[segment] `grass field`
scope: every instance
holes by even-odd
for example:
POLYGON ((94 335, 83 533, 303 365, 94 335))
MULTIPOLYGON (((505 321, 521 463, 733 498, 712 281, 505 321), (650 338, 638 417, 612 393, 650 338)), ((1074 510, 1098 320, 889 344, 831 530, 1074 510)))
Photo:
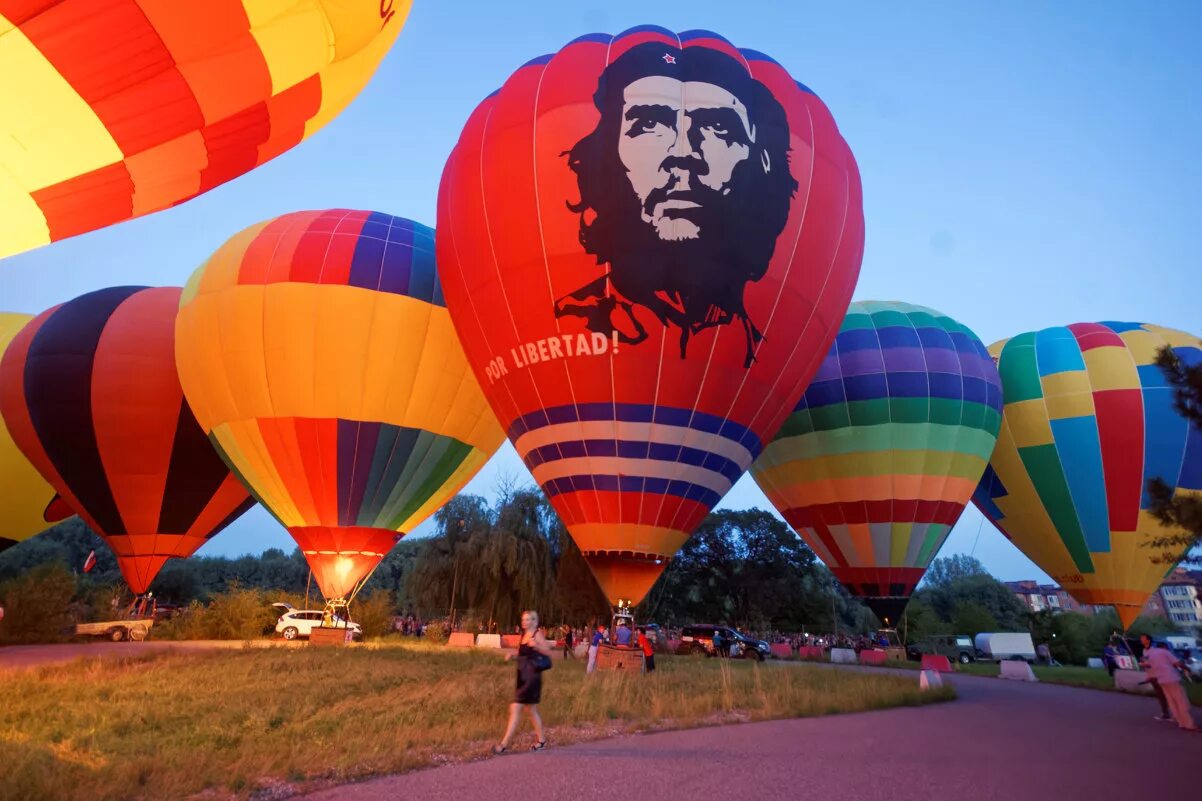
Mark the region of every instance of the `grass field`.
MULTIPOLYGON (((515 674, 495 653, 465 652, 434 646, 366 646, 343 649, 256 649, 87 661, 4 676, 0 717, 0 799, 133 799, 285 797, 289 792, 486 755, 502 731, 515 674)), ((648 676, 608 673, 585 677, 581 662, 558 663, 545 677, 542 710, 552 745, 631 732, 883 708, 950 699, 951 691, 921 694, 914 679, 807 667, 679 658, 662 660, 660 671, 648 676)), ((524 748, 533 741, 529 733, 515 747, 524 748)))

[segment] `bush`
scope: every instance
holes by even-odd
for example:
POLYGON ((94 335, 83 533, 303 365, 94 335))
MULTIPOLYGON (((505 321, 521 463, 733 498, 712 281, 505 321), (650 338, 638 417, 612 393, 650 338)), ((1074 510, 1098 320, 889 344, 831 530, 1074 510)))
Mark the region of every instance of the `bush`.
POLYGON ((440 619, 431 621, 425 625, 424 636, 429 642, 435 644, 445 644, 449 641, 449 637, 451 632, 451 627, 448 619, 440 619))
POLYGON ((207 606, 195 601, 170 620, 157 624, 153 630, 155 638, 183 640, 199 639, 234 640, 247 640, 260 638, 273 630, 277 617, 264 592, 260 590, 235 588, 215 596, 207 606))
POLYGON ((0 586, 0 604, 5 610, 4 620, 0 622, 0 643, 37 643, 65 641, 74 635, 74 622, 71 612, 76 586, 75 578, 61 562, 41 564, 0 586))
POLYGON ((362 600, 356 602, 351 609, 351 618, 362 626, 363 638, 378 638, 390 633, 394 630, 395 602, 391 592, 384 590, 377 590, 362 600))

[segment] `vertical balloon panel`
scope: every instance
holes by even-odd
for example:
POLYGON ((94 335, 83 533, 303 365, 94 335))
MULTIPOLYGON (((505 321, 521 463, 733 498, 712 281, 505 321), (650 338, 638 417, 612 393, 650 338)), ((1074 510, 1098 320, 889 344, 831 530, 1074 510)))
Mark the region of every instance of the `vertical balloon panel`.
POLYGON ((1144 323, 1106 322, 1076 324, 1020 334, 992 345, 989 351, 997 358, 1006 400, 998 446, 974 499, 979 509, 1018 547, 1083 604, 1114 604, 1125 627, 1130 625, 1177 560, 1161 561, 1163 550, 1151 547, 1153 539, 1181 531, 1164 527, 1151 515, 1148 482, 1159 477, 1178 495, 1202 493, 1202 433, 1174 409, 1173 392, 1156 362, 1158 351, 1168 346, 1185 365, 1202 364, 1202 341, 1190 334, 1144 323))
POLYGON ((675 33, 647 26, 617 35, 588 35, 523 66, 473 112, 445 168, 440 192, 438 247, 449 309, 471 364, 509 437, 574 537, 611 600, 638 601, 674 553, 756 456, 793 406, 838 327, 858 274, 864 236, 860 184, 854 160, 822 102, 771 59, 706 32, 675 33))

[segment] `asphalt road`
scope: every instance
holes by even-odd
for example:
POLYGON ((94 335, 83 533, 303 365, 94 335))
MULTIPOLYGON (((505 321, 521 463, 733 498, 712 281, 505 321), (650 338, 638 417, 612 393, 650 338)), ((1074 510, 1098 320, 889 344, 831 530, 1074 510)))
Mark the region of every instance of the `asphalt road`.
POLYGON ((854 799, 858 801, 907 801, 911 799, 969 799, 973 801, 1127 801, 1136 797, 1202 798, 1202 737, 1152 719, 1158 708, 1154 699, 1045 684, 1027 684, 960 675, 953 679, 960 698, 951 703, 860 714, 770 722, 636 736, 504 756, 337 787, 305 797, 310 801, 474 801, 488 799, 676 799, 740 798, 755 801, 810 799, 854 799))

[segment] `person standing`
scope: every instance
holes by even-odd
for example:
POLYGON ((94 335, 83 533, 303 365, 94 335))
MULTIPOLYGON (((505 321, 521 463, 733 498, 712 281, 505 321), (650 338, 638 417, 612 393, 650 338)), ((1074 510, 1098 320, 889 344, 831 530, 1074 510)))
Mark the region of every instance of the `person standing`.
POLYGON ((644 657, 645 672, 649 673, 655 670, 654 650, 650 639, 644 630, 640 630, 638 634, 638 644, 643 653, 644 657))
POLYGON ((1168 709, 1179 728, 1189 731, 1198 731, 1190 710, 1190 703, 1182 682, 1182 677, 1179 671, 1183 664, 1168 648, 1152 647, 1145 651, 1141 664, 1145 667, 1150 679, 1155 679, 1163 695, 1167 699, 1168 709))
POLYGON ((565 626, 563 653, 564 658, 574 658, 575 633, 571 626, 565 626))
POLYGON ((600 645, 606 638, 606 628, 602 625, 597 625, 595 630, 592 635, 588 651, 588 658, 587 662, 586 673, 590 674, 594 672, 600 645))
POLYGON ((1151 671, 1147 660, 1153 648, 1150 635, 1144 634, 1139 637, 1142 648, 1142 654, 1139 665, 1145 669, 1147 680, 1157 698, 1161 708, 1161 714, 1153 717, 1154 719, 1167 722, 1173 720, 1166 694, 1159 680, 1158 674, 1151 671))
POLYGON ((514 700, 509 706, 509 717, 506 732, 500 743, 492 748, 494 754, 502 754, 508 751, 509 744, 519 725, 521 712, 526 710, 538 740, 531 750, 538 751, 545 748, 546 740, 538 706, 541 700, 541 680, 542 670, 540 657, 545 657, 548 665, 554 651, 539 628, 537 612, 528 610, 521 614, 521 636, 517 654, 506 654, 506 662, 514 659, 518 661, 514 700))

